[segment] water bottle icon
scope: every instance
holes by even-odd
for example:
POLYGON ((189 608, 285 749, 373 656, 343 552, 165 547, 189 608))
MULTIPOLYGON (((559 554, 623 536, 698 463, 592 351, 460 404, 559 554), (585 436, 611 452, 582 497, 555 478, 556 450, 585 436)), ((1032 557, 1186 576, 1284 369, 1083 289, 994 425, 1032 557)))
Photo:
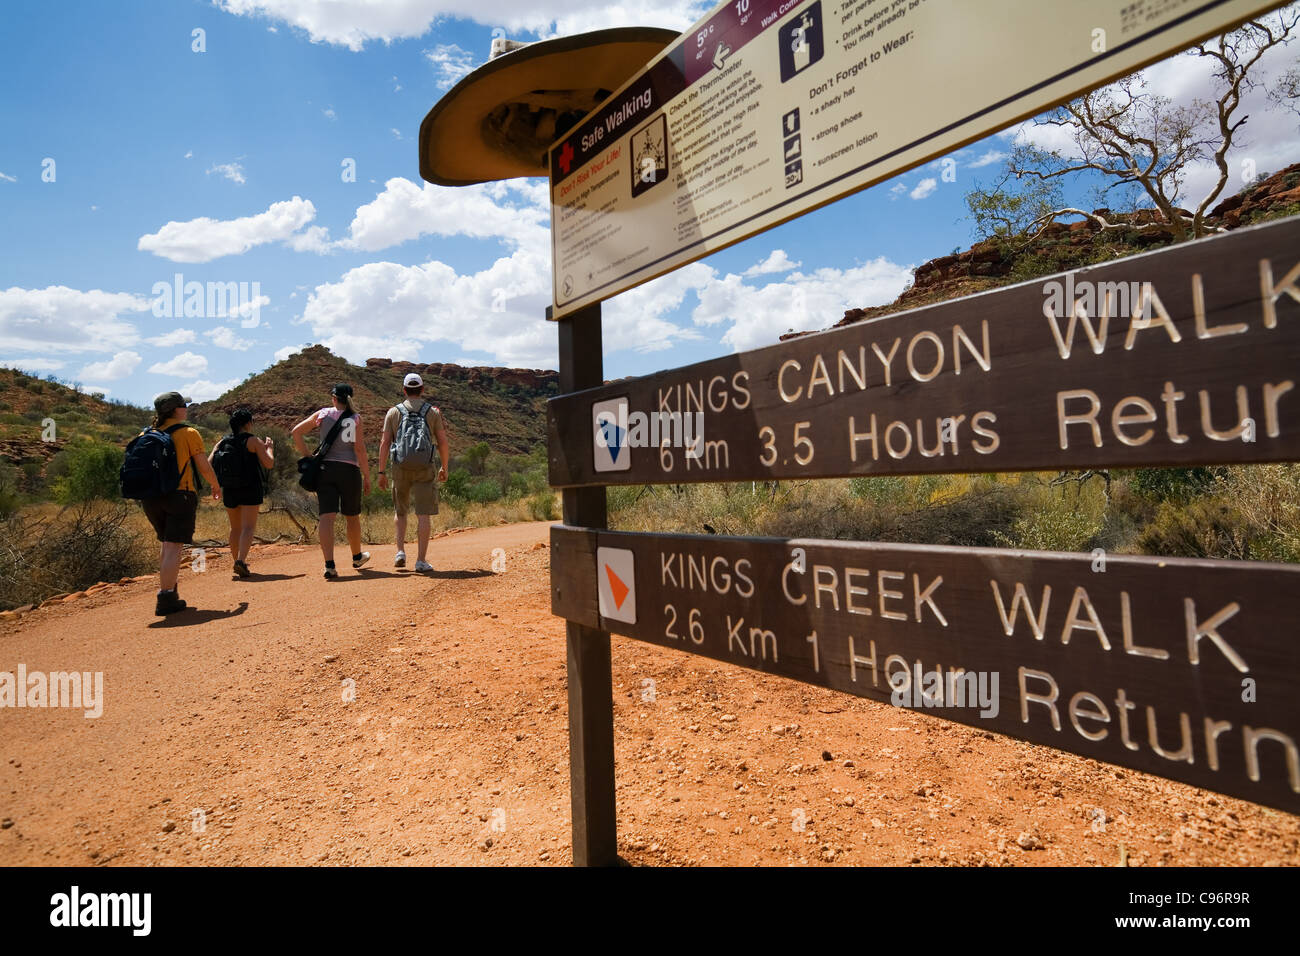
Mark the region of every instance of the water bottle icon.
POLYGON ((793 72, 797 73, 809 66, 811 59, 811 46, 807 35, 813 28, 813 18, 811 10, 805 10, 798 24, 794 27, 792 47, 793 59, 793 72))

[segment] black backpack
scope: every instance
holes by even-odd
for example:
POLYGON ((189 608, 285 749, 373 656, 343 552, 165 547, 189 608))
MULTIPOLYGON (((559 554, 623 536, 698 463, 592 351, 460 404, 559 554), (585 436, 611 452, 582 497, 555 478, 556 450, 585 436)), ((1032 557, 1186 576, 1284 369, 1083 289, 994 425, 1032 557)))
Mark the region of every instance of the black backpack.
MULTIPOLYGON (((164 496, 178 489, 181 478, 176 447, 171 434, 186 425, 182 421, 162 430, 152 427, 147 428, 129 442, 119 474, 120 489, 123 498, 140 500, 164 496)), ((193 475, 196 491, 201 487, 196 469, 193 475)), ((194 464, 192 457, 189 466, 194 464)))
POLYGON ((253 471, 251 459, 253 454, 248 449, 248 432, 241 432, 236 436, 229 434, 217 442, 217 449, 212 454, 212 470, 217 473, 217 484, 225 488, 250 488, 261 483, 261 469, 253 471))

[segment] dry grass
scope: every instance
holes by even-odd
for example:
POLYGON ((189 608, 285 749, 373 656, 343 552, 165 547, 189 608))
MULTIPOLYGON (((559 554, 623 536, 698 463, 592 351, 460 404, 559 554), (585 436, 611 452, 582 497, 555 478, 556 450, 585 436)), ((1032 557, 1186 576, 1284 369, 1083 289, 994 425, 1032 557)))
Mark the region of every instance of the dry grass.
MULTIPOLYGON (((140 506, 133 502, 100 502, 62 508, 52 504, 33 505, 0 522, 0 611, 38 602, 57 594, 78 591, 100 582, 158 571, 159 550, 155 534, 140 506)), ((443 502, 438 515, 432 517, 432 532, 543 519, 558 515, 558 494, 548 492, 535 497, 487 504, 443 502)), ((258 540, 315 543, 317 524, 314 508, 310 513, 277 511, 260 515, 257 528, 258 540)), ((205 498, 199 505, 194 538, 195 546, 225 548, 230 528, 223 505, 205 498)), ((394 543, 392 511, 362 514, 363 543, 368 546, 394 543)), ((346 542, 345 522, 336 521, 336 542, 346 542)), ((408 526, 408 535, 415 535, 414 516, 408 526)))
POLYGON ((1210 486, 1189 496, 1161 500, 1141 491, 1129 474, 1113 472, 1109 490, 1100 475, 1082 481, 1050 473, 861 478, 769 484, 731 484, 618 488, 609 489, 610 526, 621 530, 842 539, 1083 552, 1099 548, 1122 553, 1300 562, 1300 464, 1224 467, 1210 486))

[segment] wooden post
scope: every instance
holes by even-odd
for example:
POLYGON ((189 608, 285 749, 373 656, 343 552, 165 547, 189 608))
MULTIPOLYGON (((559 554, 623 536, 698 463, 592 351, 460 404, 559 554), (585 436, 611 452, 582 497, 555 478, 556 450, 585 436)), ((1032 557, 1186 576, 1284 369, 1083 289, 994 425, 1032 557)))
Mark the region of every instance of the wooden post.
MULTIPOLYGON (((609 633, 568 621, 566 628, 573 859, 575 866, 610 866, 618 863, 617 849, 613 728, 611 650, 609 633)), ((566 393, 603 385, 603 353, 600 303, 595 303, 558 321, 560 389, 566 393)), ((600 487, 563 490, 563 520, 566 525, 602 529, 607 528, 606 490, 600 487)))

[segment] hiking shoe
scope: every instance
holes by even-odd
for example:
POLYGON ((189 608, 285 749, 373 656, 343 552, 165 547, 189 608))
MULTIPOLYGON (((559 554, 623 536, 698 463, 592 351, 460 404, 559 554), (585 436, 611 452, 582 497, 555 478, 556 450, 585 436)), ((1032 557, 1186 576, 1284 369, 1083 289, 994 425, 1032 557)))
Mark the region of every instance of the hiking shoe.
POLYGON ((238 577, 245 578, 251 576, 251 572, 245 561, 236 560, 233 565, 234 572, 238 577))
POLYGON ((369 552, 362 552, 360 558, 353 560, 352 565, 354 569, 359 569, 369 561, 371 556, 369 552))
POLYGON ((168 591, 158 591, 155 614, 159 616, 163 616, 181 611, 187 607, 187 603, 179 598, 175 590, 168 591))
POLYGON ((406 564, 406 555, 404 551, 400 550, 396 552, 394 559, 394 567, 399 568, 404 568, 406 564))
POLYGON ((429 572, 434 570, 431 564, 422 560, 417 560, 414 568, 416 572, 429 572))
POLYGON ((339 574, 336 568, 324 568, 324 578, 329 579, 334 579, 339 577, 339 574))

